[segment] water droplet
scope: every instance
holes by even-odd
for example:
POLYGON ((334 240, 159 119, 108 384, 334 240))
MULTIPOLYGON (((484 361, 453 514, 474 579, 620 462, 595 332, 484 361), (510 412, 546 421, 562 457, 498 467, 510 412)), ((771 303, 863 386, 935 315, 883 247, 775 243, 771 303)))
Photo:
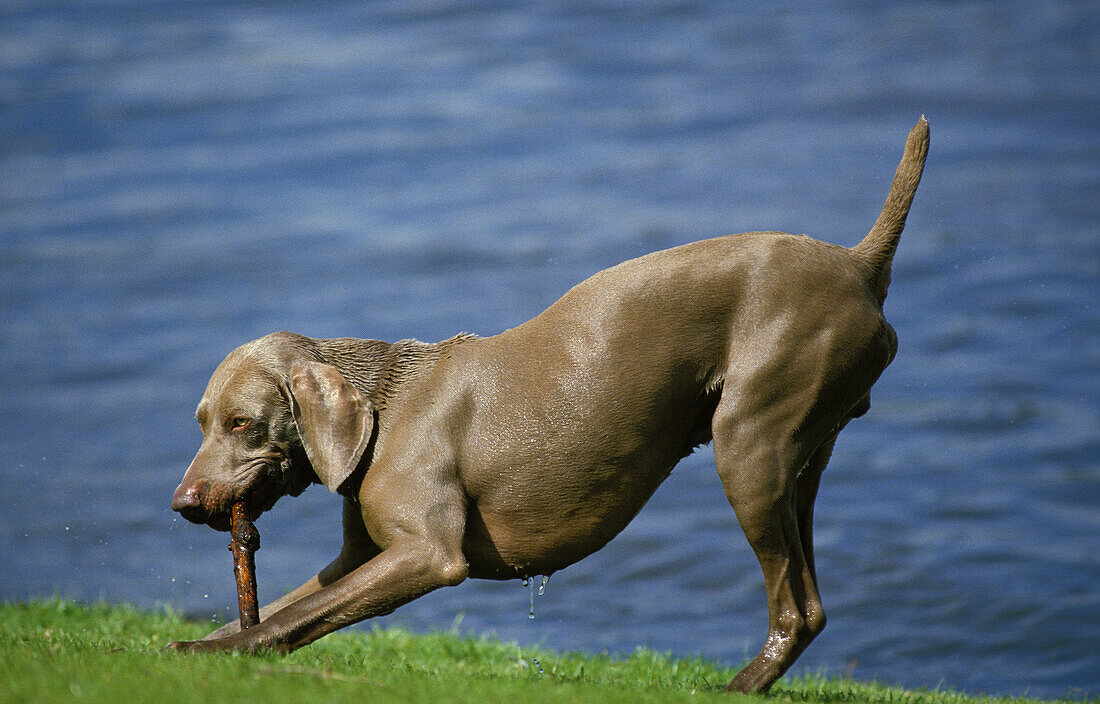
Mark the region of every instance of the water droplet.
MULTIPOLYGON (((529 606, 528 619, 535 619, 535 603, 536 589, 535 578, 526 576, 521 578, 523 586, 529 590, 529 606)), ((542 575, 537 588, 537 595, 542 596, 545 592, 546 585, 549 579, 549 575, 542 575)))
POLYGON ((544 671, 539 662, 537 658, 532 658, 532 663, 535 667, 539 676, 544 675, 544 671))

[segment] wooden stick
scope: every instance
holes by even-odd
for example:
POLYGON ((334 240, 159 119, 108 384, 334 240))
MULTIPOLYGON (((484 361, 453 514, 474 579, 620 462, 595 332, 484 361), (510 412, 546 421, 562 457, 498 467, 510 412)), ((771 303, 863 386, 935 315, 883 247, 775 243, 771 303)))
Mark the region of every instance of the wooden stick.
POLYGON ((229 549, 233 556, 241 624, 241 628, 245 629, 259 623, 259 610, 257 594, 254 554, 260 547, 259 533, 250 519, 247 501, 243 499, 233 504, 230 516, 230 532, 231 538, 229 549))

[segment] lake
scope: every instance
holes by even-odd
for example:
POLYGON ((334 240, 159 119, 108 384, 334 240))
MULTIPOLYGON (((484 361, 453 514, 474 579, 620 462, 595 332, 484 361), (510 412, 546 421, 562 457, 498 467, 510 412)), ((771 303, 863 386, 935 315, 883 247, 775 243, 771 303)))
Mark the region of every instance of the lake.
MULTIPOLYGON (((909 127, 925 113, 933 130, 929 161, 896 260, 886 313, 901 338, 899 355, 875 387, 872 410, 843 433, 824 478, 816 514, 818 573, 830 625, 795 667, 913 686, 1052 696, 1100 692, 1100 139, 1100 16, 1095 2, 645 2, 151 2, 96 0, 52 3, 11 0, 0 4, 0 374, 5 392, 0 443, 0 599, 17 600, 54 595, 169 606, 203 617, 232 615, 236 599, 224 535, 176 518, 167 504, 201 437, 192 414, 210 373, 228 350, 281 328, 319 337, 440 340, 462 331, 492 335, 530 318, 590 273, 646 252, 731 232, 777 228, 851 246, 868 230, 881 206, 909 127)), ((519 582, 468 582, 418 600, 378 622, 420 630, 451 629, 558 648, 627 653, 639 646, 737 663, 757 653, 767 628, 762 579, 704 448, 681 463, 630 527, 604 550, 553 576, 528 619, 530 594, 519 582)), ((259 519, 264 546, 257 556, 261 599, 272 599, 321 569, 339 550, 339 500, 318 486, 259 519)))

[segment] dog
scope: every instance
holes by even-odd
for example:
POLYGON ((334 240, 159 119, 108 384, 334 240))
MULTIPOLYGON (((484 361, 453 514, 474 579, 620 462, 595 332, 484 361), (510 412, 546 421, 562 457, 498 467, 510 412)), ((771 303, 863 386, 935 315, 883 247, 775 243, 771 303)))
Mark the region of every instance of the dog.
POLYGON ((205 439, 172 498, 172 508, 191 521, 226 530, 230 504, 246 496, 254 519, 286 494, 297 495, 316 482, 343 496, 343 545, 338 557, 305 584, 261 609, 261 623, 246 630, 231 622, 201 640, 169 644, 179 651, 292 651, 349 624, 387 613, 435 589, 475 578, 504 580, 552 574, 601 548, 628 524, 680 459, 711 441, 724 491, 763 570, 769 614, 768 635, 761 651, 727 686, 746 693, 767 691, 826 624, 813 561, 812 514, 819 481, 840 429, 870 408, 869 389, 897 353, 896 334, 883 315, 892 259, 922 173, 929 142, 928 122, 923 118, 912 128, 883 209, 866 238, 850 249, 787 233, 757 232, 704 240, 643 256, 593 275, 533 319, 493 337, 462 335, 437 343, 311 338, 281 331, 238 347, 216 368, 196 411, 205 439))

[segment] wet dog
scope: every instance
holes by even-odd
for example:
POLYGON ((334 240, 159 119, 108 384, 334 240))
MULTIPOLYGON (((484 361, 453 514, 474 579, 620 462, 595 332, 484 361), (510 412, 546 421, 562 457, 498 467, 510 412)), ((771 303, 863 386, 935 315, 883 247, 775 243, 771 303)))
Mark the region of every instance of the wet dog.
POLYGON ((818 483, 840 429, 869 408, 869 390, 896 353, 896 336, 882 313, 893 256, 923 169, 930 133, 923 117, 911 132, 883 210, 867 236, 851 250, 783 232, 757 232, 710 239, 643 256, 598 273, 578 285, 534 319, 494 337, 459 336, 436 344, 350 339, 313 339, 290 333, 275 333, 237 348, 216 369, 196 411, 205 439, 171 502, 187 519, 225 530, 232 502, 247 497, 255 518, 284 494, 296 495, 316 481, 343 495, 343 549, 331 564, 297 589, 261 609, 262 622, 244 631, 231 623, 200 641, 172 643, 174 650, 294 650, 346 625, 386 613, 432 590, 471 578, 508 579, 551 574, 598 550, 626 526, 680 459, 711 440, 724 490, 764 571, 770 626, 763 649, 728 686, 741 691, 767 691, 825 625, 813 559, 812 514, 818 483))

